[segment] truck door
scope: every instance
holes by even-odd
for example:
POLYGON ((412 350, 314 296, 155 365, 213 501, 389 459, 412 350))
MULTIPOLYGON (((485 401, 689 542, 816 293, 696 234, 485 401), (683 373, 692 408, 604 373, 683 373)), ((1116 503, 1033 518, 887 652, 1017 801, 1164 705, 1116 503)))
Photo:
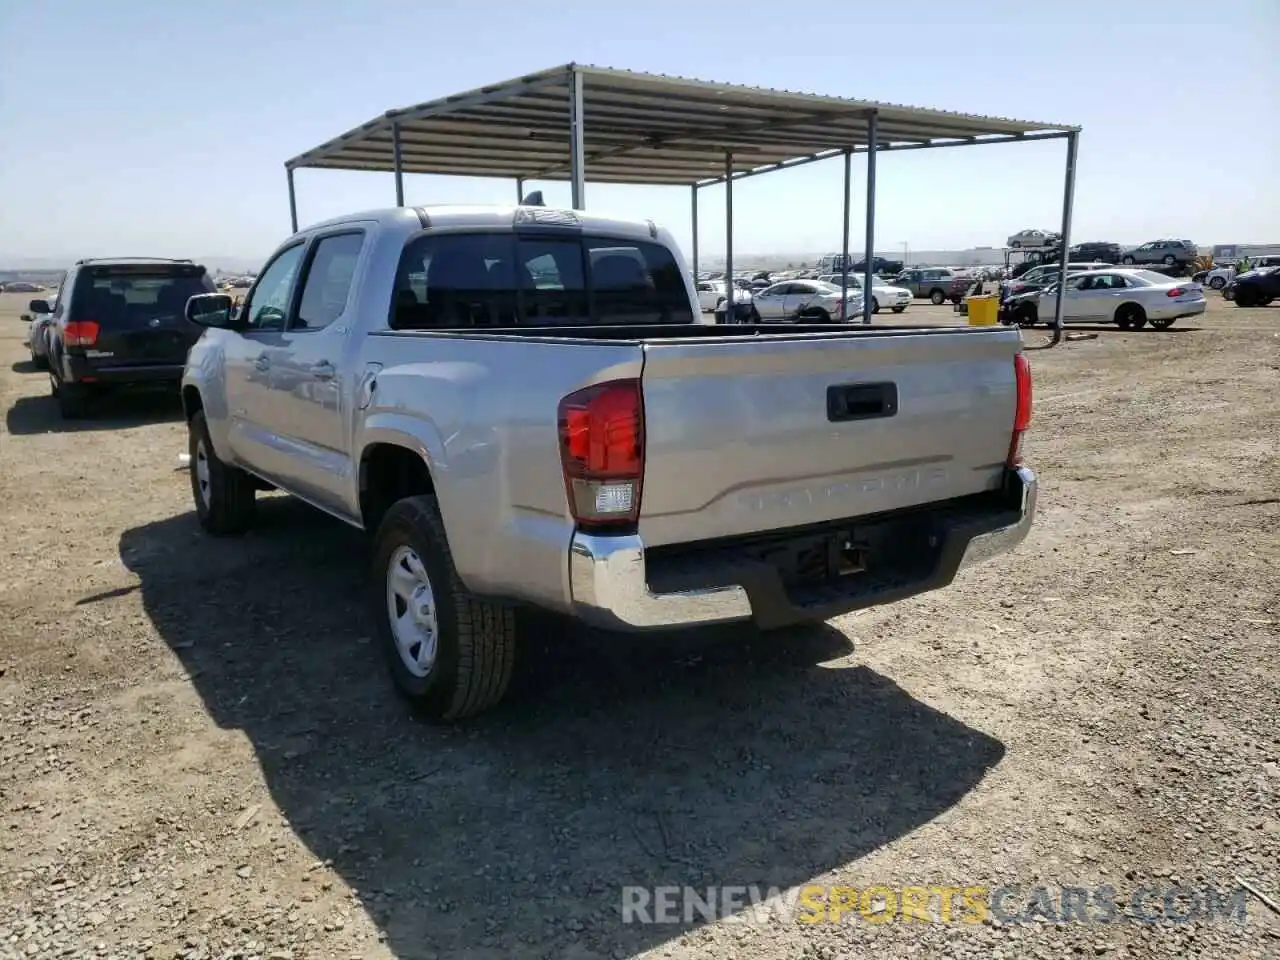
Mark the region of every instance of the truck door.
POLYGON ((237 335, 226 338, 224 368, 229 419, 229 442, 234 456, 255 466, 255 471, 274 479, 273 471, 289 460, 281 454, 279 439, 270 433, 271 375, 272 353, 280 347, 295 281, 305 248, 304 241, 298 241, 278 252, 260 275, 241 308, 245 325, 237 335))
POLYGON ((268 430, 292 455, 277 477, 286 488, 331 509, 346 511, 353 479, 348 428, 351 413, 350 400, 355 384, 345 361, 355 288, 366 235, 365 230, 347 223, 341 229, 314 237, 301 271, 300 294, 288 316, 278 346, 271 350, 271 402, 265 414, 268 430))

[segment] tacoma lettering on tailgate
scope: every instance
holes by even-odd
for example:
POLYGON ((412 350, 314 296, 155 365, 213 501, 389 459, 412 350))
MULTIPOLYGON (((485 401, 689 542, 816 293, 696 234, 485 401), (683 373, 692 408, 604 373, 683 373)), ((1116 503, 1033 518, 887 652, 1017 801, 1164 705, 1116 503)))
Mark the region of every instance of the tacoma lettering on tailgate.
POLYGON ((738 504, 745 509, 757 511, 782 509, 824 502, 849 501, 859 497, 890 491, 922 490, 942 485, 947 481, 949 471, 944 467, 929 467, 851 480, 807 486, 792 487, 763 493, 749 492, 738 497, 738 504))

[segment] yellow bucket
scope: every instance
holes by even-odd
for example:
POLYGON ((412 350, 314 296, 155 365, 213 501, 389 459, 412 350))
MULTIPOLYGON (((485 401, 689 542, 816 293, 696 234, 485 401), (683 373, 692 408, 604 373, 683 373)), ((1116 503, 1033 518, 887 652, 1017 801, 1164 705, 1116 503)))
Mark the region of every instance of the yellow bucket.
POLYGON ((998 324, 999 301, 997 297, 991 296, 973 296, 966 299, 968 310, 968 324, 974 326, 989 326, 998 324))

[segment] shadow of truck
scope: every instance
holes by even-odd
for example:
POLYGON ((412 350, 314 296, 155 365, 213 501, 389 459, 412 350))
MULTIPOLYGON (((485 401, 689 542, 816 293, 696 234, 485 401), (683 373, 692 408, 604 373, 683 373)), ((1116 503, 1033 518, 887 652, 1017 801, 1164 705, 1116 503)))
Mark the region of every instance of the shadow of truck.
POLYGON ((605 956, 648 949, 681 934, 682 928, 621 923, 623 885, 795 885, 874 850, 930 820, 962 798, 1003 755, 1000 743, 915 700, 889 680, 866 668, 821 665, 850 651, 848 639, 827 625, 768 636, 743 628, 704 635, 700 642, 616 636, 537 616, 542 634, 524 647, 517 692, 497 710, 459 728, 421 724, 391 692, 363 606, 366 547, 360 534, 283 497, 263 500, 259 529, 239 541, 205 538, 191 513, 131 530, 121 537, 120 556, 139 577, 146 612, 187 669, 217 725, 244 732, 254 746, 272 797, 305 845, 357 889, 395 956, 560 956, 570 941, 605 956))

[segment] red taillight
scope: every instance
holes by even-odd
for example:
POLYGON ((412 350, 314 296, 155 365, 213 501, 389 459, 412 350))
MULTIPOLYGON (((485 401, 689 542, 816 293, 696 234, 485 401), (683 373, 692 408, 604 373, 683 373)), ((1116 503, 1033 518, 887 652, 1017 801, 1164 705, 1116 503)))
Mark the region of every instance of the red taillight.
POLYGON ((1008 467, 1016 467, 1022 464, 1021 446, 1023 435, 1030 425, 1032 412, 1032 380, 1030 364, 1025 354, 1019 352, 1015 357, 1016 404, 1013 430, 1007 460, 1008 467))
POLYGON ((1169 290, 1166 295, 1171 298, 1184 295, 1187 292, 1184 288, 1176 287, 1169 290))
POLYGON ((72 321, 65 325, 63 337, 65 346, 70 347, 88 347, 96 344, 99 333, 99 324, 95 321, 72 321))
POLYGON ((558 424, 562 463, 569 506, 574 519, 584 528, 633 524, 638 518, 644 455, 643 399, 639 379, 628 379, 597 384, 572 393, 561 400, 558 411, 558 424))

